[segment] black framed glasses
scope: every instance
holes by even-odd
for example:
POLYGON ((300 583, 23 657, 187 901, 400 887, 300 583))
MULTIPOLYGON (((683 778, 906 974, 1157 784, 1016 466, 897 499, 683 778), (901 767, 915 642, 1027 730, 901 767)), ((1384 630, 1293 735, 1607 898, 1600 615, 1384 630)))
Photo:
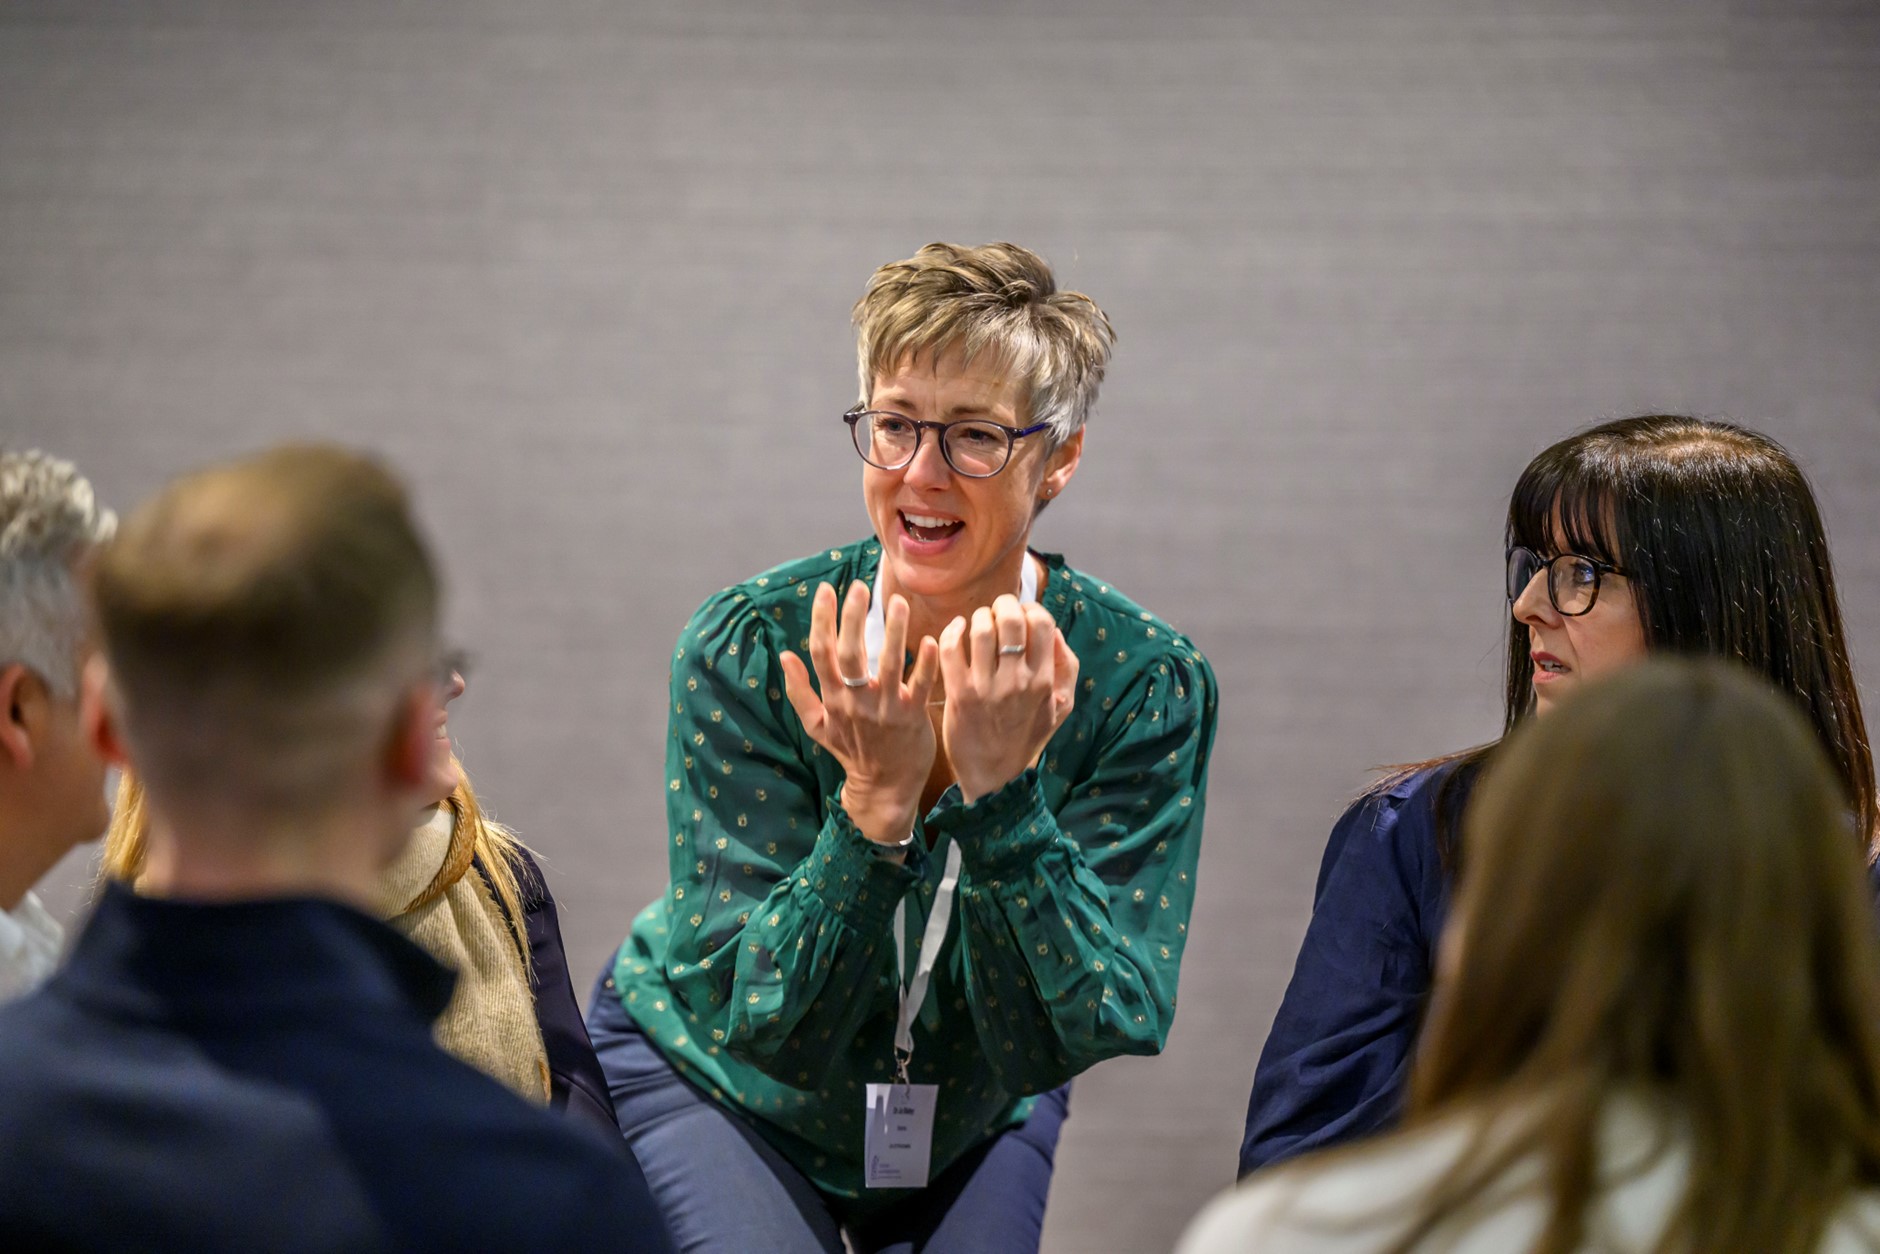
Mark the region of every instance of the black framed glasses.
POLYGON ((1589 612, 1596 603, 1602 575, 1624 576, 1626 572, 1609 563, 1576 554, 1561 554, 1551 558, 1544 558, 1534 551, 1520 545, 1508 549, 1506 561, 1506 594, 1511 605, 1519 598, 1537 574, 1544 569, 1549 573, 1546 584, 1551 605, 1561 616, 1578 616, 1589 612))
POLYGON ((857 453, 870 465, 885 470, 899 470, 912 463, 928 430, 935 430, 944 460, 958 475, 985 479, 998 474, 1009 463, 1016 441, 1048 429, 1050 423, 1039 423, 1020 429, 981 419, 970 419, 946 423, 918 420, 893 411, 854 409, 841 416, 850 429, 857 453))

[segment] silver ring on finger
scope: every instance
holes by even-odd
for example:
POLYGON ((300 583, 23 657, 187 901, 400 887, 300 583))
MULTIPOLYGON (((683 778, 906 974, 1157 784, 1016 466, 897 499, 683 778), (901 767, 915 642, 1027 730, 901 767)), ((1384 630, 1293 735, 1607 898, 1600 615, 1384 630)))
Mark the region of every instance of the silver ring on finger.
POLYGON ((1000 647, 998 651, 999 656, 1016 656, 1025 654, 1027 650, 1026 646, 1021 644, 1007 644, 1000 647))
POLYGON ((865 688, 870 682, 869 677, 852 678, 848 676, 839 674, 838 677, 844 685, 852 689, 865 688))

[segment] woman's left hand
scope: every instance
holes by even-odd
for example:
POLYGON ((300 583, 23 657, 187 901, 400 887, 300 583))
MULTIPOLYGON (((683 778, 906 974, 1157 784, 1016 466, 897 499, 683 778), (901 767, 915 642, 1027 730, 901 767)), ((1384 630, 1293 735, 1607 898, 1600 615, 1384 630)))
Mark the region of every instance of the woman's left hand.
POLYGON ((1035 603, 1024 605, 1010 594, 974 611, 971 620, 956 618, 942 633, 939 644, 946 703, 942 726, 942 743, 965 801, 970 803, 1001 788, 1033 764, 1073 708, 1079 664, 1047 609, 1035 603))

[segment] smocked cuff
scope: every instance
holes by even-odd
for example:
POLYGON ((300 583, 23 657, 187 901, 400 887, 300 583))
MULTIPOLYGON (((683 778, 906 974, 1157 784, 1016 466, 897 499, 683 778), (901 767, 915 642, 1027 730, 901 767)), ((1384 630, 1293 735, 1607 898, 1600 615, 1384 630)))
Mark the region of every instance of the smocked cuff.
POLYGON ((928 831, 949 836, 961 847, 963 863, 977 881, 1013 876, 1026 869, 1053 843, 1058 829, 1045 801, 1037 768, 1029 768, 1000 789, 967 805, 956 786, 950 787, 924 821, 928 831))
POLYGON ((910 888, 924 877, 926 851, 918 838, 907 848, 905 860, 899 863, 875 851, 879 848, 859 831, 834 795, 826 800, 827 821, 820 832, 804 874, 814 892, 828 908, 858 930, 873 934, 887 931, 897 904, 910 888))

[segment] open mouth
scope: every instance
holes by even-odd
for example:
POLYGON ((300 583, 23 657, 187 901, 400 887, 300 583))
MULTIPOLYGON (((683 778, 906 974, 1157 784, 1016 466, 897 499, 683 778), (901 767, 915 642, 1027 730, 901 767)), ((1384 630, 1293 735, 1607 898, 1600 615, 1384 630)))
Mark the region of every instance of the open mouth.
POLYGON ((917 541, 934 542, 950 538, 962 531, 964 523, 959 520, 915 514, 900 510, 899 517, 906 534, 917 541))
POLYGON ((1543 672, 1553 674, 1565 674, 1571 669, 1556 660, 1549 659, 1545 660, 1535 659, 1536 668, 1543 672))

